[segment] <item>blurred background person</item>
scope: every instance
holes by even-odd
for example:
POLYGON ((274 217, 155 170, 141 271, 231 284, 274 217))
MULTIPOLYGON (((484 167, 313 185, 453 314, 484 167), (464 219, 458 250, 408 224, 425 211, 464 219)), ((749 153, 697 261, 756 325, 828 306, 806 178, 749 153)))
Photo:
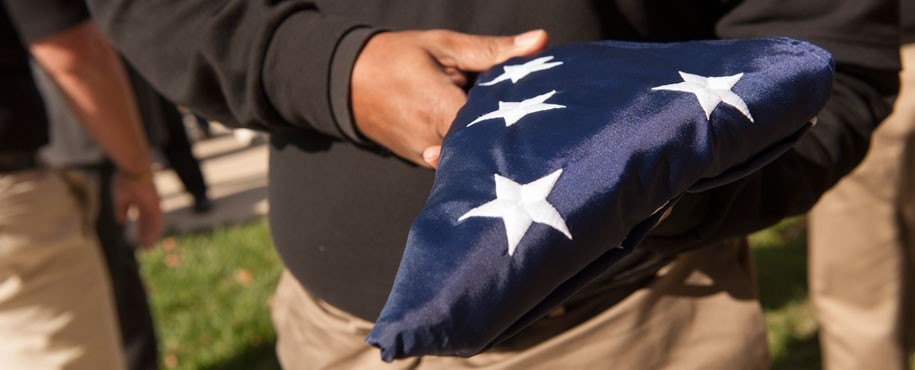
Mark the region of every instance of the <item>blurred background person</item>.
POLYGON ((197 130, 193 131, 196 134, 192 137, 192 141, 207 139, 212 137, 213 135, 211 124, 207 119, 192 111, 185 109, 183 111, 183 117, 185 124, 190 124, 197 130))
MULTIPOLYGON (((33 72, 44 101, 50 126, 50 141, 41 151, 41 157, 49 166, 77 171, 91 180, 92 187, 98 200, 98 214, 94 222, 95 232, 102 250, 113 292, 120 337, 129 370, 150 370, 158 368, 158 350, 154 324, 146 291, 135 254, 135 238, 128 235, 126 225, 118 222, 115 207, 112 201, 112 187, 117 171, 116 167, 86 131, 82 124, 66 102, 66 96, 40 67, 35 67, 33 72)), ((149 89, 148 85, 132 83, 133 90, 149 89)))
POLYGON ((64 94, 69 105, 114 162, 118 170, 115 180, 114 194, 118 220, 123 222, 129 208, 135 207, 138 215, 138 242, 151 245, 161 231, 162 219, 158 197, 152 178, 150 155, 120 60, 88 18, 88 11, 82 2, 47 0, 4 0, 0 9, 0 87, 0 213, 0 339, 0 369, 123 369, 126 365, 119 343, 111 292, 92 224, 97 204, 87 179, 79 173, 43 167, 36 152, 48 140, 46 115, 29 67, 30 56, 43 68, 64 94))
POLYGON ((829 370, 862 369, 909 370, 908 359, 913 342, 912 333, 915 322, 914 288, 915 254, 915 0, 901 0, 900 9, 902 38, 901 57, 903 66, 900 91, 893 114, 879 126, 873 136, 870 150, 861 165, 823 196, 809 216, 809 290, 820 325, 819 335, 824 367, 829 370))
POLYGON ((129 78, 135 94, 141 118, 152 147, 157 150, 166 161, 167 165, 175 172, 187 193, 193 196, 192 211, 200 214, 209 212, 214 206, 208 195, 208 187, 199 161, 193 152, 191 143, 188 136, 183 117, 176 105, 154 90, 145 79, 141 76, 128 64, 127 69, 129 78))
MULTIPOLYGON (((116 220, 111 187, 117 168, 85 130, 66 102, 65 98, 54 83, 39 67, 34 72, 43 96, 51 125, 50 142, 42 151, 42 157, 50 166, 79 170, 91 178, 99 200, 99 210, 95 227, 112 283, 120 331, 129 369, 134 370, 158 369, 158 350, 153 318, 135 254, 136 245, 127 228, 116 220)), ((159 152, 175 172, 189 194, 193 197, 192 210, 196 213, 205 213, 213 208, 207 193, 207 187, 199 162, 193 153, 181 115, 176 106, 154 91, 144 79, 125 65, 144 128, 153 150, 159 152)))

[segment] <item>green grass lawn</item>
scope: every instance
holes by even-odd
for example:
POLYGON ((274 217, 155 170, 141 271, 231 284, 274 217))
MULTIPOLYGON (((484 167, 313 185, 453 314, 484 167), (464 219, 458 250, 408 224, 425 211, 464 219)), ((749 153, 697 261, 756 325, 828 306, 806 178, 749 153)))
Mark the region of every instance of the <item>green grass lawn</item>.
MULTIPOLYGON (((142 272, 149 288, 159 336, 163 367, 167 369, 278 369, 273 348, 275 340, 269 317, 269 304, 282 267, 272 247, 265 221, 261 220, 243 225, 164 238, 157 248, 140 254, 142 272)), ((802 219, 794 219, 756 234, 751 238, 759 276, 761 301, 766 314, 774 369, 818 369, 820 365, 816 323, 807 297, 806 274, 805 228, 802 219)))
POLYGON ((821 363, 817 333, 817 326, 812 307, 807 296, 806 269, 806 227, 802 218, 785 221, 771 228, 752 235, 750 239, 756 264, 759 287, 760 301, 766 316, 773 369, 793 369, 804 370, 821 368, 821 363))
POLYGON ((274 353, 275 337, 269 317, 269 302, 282 269, 268 233, 265 221, 261 220, 250 224, 164 238, 157 248, 140 254, 141 270, 148 287, 159 339, 163 369, 225 369, 254 370, 279 368, 274 353))

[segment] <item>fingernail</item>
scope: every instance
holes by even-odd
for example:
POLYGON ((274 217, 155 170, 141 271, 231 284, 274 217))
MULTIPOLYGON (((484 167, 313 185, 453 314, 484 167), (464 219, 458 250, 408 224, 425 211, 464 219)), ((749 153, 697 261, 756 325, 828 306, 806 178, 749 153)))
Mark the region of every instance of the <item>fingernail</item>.
POLYGON ((438 159, 438 154, 434 151, 430 149, 424 150, 423 157, 424 161, 430 164, 434 163, 434 161, 438 159))
POLYGON ((538 41, 541 36, 542 30, 534 30, 532 31, 528 31, 519 35, 515 36, 514 41, 514 45, 520 47, 526 47, 530 46, 534 44, 538 41))

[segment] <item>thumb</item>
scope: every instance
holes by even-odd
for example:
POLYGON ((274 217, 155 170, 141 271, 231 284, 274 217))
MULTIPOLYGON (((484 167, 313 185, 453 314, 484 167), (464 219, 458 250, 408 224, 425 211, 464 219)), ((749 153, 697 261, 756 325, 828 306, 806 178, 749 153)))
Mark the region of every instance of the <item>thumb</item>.
POLYGON ((497 64, 501 63, 510 58, 520 56, 530 55, 540 51, 546 46, 548 39, 547 31, 541 30, 533 30, 513 36, 486 36, 452 33, 454 39, 446 43, 448 49, 446 53, 457 65, 458 70, 477 72, 486 70, 497 64))
POLYGON ((440 159, 441 145, 437 145, 435 146, 431 146, 425 149, 422 154, 424 161, 428 164, 433 168, 437 168, 439 157, 440 159))

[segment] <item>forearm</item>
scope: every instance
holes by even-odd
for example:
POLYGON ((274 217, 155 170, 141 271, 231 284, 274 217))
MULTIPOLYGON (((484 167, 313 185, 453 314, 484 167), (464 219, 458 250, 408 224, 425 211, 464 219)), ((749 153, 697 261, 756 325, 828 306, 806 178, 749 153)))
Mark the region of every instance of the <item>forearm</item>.
POLYGON ((84 22, 71 28, 30 43, 29 49, 35 59, 59 87, 75 115, 106 153, 123 172, 136 176, 148 173, 151 160, 147 142, 143 133, 137 109, 120 59, 91 22, 84 22))
POLYGON ((111 38, 115 46, 148 81, 172 101, 189 107, 207 117, 228 124, 270 131, 309 130, 340 138, 354 139, 352 124, 337 119, 340 114, 349 114, 347 107, 333 106, 331 96, 345 96, 348 92, 348 72, 362 43, 371 33, 358 23, 345 19, 323 15, 312 2, 292 0, 279 2, 263 0, 188 0, 164 3, 153 1, 91 0, 93 15, 103 32, 111 38), (331 75, 343 76, 332 81, 331 75), (149 45, 161 45, 153 49, 149 45))

